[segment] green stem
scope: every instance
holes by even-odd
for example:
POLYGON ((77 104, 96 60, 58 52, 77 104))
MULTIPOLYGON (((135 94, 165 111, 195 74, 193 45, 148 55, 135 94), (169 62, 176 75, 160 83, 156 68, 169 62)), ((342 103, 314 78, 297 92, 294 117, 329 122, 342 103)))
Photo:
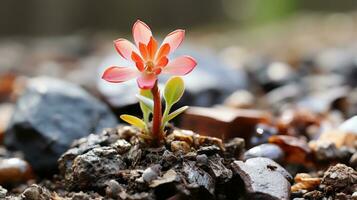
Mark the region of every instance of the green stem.
POLYGON ((158 82, 156 81, 154 86, 151 90, 153 96, 154 104, 153 114, 152 129, 152 136, 154 145, 158 145, 162 142, 163 138, 163 133, 161 129, 162 113, 161 97, 160 92, 158 88, 158 82))
POLYGON ((171 105, 168 105, 166 102, 165 105, 165 110, 163 115, 161 127, 161 131, 163 132, 166 125, 166 120, 169 113, 171 109, 171 105))

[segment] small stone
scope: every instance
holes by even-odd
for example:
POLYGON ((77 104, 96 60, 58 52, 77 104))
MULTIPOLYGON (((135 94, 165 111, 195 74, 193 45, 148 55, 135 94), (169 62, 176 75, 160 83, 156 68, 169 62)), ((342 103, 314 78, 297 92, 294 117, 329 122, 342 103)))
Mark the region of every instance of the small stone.
POLYGON ((209 158, 208 163, 208 167, 210 175, 219 183, 223 183, 227 182, 232 179, 233 174, 231 170, 225 167, 225 166, 223 163, 223 158, 217 156, 213 156, 209 158))
POLYGON ((338 149, 336 147, 334 143, 330 142, 318 142, 317 145, 313 151, 318 162, 319 161, 330 161, 337 160, 339 155, 338 149))
POLYGON ((214 145, 210 145, 212 146, 205 146, 201 147, 197 150, 197 154, 207 154, 205 155, 210 156, 220 152, 221 150, 220 148, 214 145))
POLYGON ((261 145, 254 147, 246 151, 244 155, 244 159, 246 160, 252 158, 259 157, 263 157, 271 159, 278 163, 281 163, 284 159, 284 153, 280 147, 274 144, 261 144, 261 145))
POLYGON ((0 187, 0 198, 4 198, 3 199, 5 198, 8 191, 6 190, 8 189, 6 189, 1 186, 0 187))
POLYGON ((157 187, 163 184, 166 184, 172 182, 177 181, 178 177, 176 172, 173 170, 171 169, 166 172, 165 173, 162 177, 160 177, 157 179, 153 180, 149 186, 153 188, 157 187))
POLYGON ((206 154, 200 154, 196 156, 196 161, 198 165, 207 165, 208 163, 208 158, 206 154))
POLYGON ((175 152, 176 153, 180 152, 187 153, 191 150, 191 149, 190 145, 186 142, 182 141, 175 141, 171 142, 171 151, 175 152))
POLYGON ((293 192, 297 192, 303 190, 311 191, 319 186, 321 182, 321 178, 316 178, 312 177, 308 174, 304 173, 300 173, 296 175, 294 179, 295 183, 291 188, 292 193, 293 192))
POLYGON ((46 188, 39 186, 35 184, 33 184, 28 188, 21 194, 21 198, 25 200, 47 200, 52 199, 52 196, 50 192, 46 188))
POLYGON ((271 120, 271 115, 268 113, 263 111, 243 109, 235 109, 224 107, 207 108, 199 107, 190 107, 185 113, 182 118, 182 127, 187 129, 192 130, 197 133, 215 137, 220 138, 226 140, 236 137, 241 137, 245 139, 249 139, 257 124, 260 123, 269 123, 271 120))
POLYGON ((322 192, 317 190, 313 190, 315 191, 308 192, 303 195, 304 198, 311 199, 320 199, 324 196, 322 192))
POLYGON ((225 152, 228 156, 229 157, 233 157, 237 159, 241 158, 241 156, 244 150, 245 146, 245 140, 242 138, 237 138, 237 137, 230 140, 224 144, 225 152))
POLYGON ((321 184, 324 185, 324 190, 327 192, 341 192, 345 191, 350 192, 354 192, 355 189, 353 185, 357 183, 357 171, 352 168, 347 166, 343 164, 338 164, 333 166, 332 166, 326 171, 325 171, 321 184))
POLYGON ((150 183, 158 177, 161 169, 161 166, 159 165, 156 165, 149 167, 146 169, 144 171, 142 175, 143 180, 147 183, 150 183))
POLYGON ((244 183, 247 194, 248 199, 287 200, 290 198, 290 184, 287 178, 291 179, 291 175, 283 168, 278 164, 271 160, 267 158, 253 158, 246 161, 245 163, 241 161, 234 161, 232 164, 233 171, 235 174, 240 176, 244 183))
POLYGON ((349 165, 355 169, 357 169, 357 152, 355 153, 354 153, 350 159, 349 163, 351 164, 349 165))
POLYGON ((185 174, 185 178, 187 178, 187 181, 188 185, 186 185, 187 188, 192 189, 197 189, 201 187, 205 189, 208 193, 214 194, 215 186, 214 179, 206 172, 195 165, 195 162, 189 161, 183 163, 183 173, 185 174))
POLYGON ((120 154, 122 154, 130 150, 131 146, 131 144, 125 140, 124 139, 120 139, 118 140, 113 144, 111 146, 116 149, 119 153, 120 154))
POLYGON ((178 159, 171 151, 167 150, 165 150, 162 156, 163 159, 162 160, 161 164, 163 167, 164 168, 168 168, 174 165, 178 160, 178 159))
POLYGON ((17 158, 10 158, 8 159, 0 159, 0 184, 9 184, 14 183, 25 182, 30 179, 34 178, 34 175, 30 165, 25 161, 21 159, 17 158))
POLYGON ((118 194, 123 191, 123 189, 121 185, 115 180, 111 179, 113 180, 111 180, 106 183, 107 185, 106 190, 105 188, 106 196, 108 197, 116 199, 118 198, 118 194))

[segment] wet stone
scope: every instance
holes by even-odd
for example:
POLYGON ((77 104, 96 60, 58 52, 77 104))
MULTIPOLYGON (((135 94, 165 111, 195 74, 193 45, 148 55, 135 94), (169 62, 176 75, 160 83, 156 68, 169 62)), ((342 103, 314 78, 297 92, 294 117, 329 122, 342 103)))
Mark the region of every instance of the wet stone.
POLYGON ((25 161, 21 159, 17 158, 6 158, 4 159, 0 159, 0 184, 4 185, 5 184, 13 184, 18 183, 25 182, 30 179, 34 179, 34 175, 31 166, 25 161))
POLYGON ((271 159, 278 163, 280 163, 283 161, 285 153, 284 155, 284 153, 280 147, 274 144, 261 144, 246 151, 244 155, 244 159, 246 160, 252 158, 259 157, 263 157, 271 159))
POLYGON ((10 148, 14 148, 22 151, 25 155, 25 159, 28 160, 36 171, 41 174, 53 171, 57 168, 56 163, 61 154, 66 151, 74 140, 88 135, 92 132, 100 132, 103 128, 110 127, 114 127, 117 123, 116 118, 105 105, 78 86, 61 80, 45 77, 38 77, 30 80, 25 91, 19 98, 7 132, 6 131, 5 144, 10 148))
POLYGON ((67 184, 71 186, 71 187, 83 189, 90 188, 104 188, 106 181, 117 176, 121 170, 126 169, 126 165, 121 157, 116 150, 110 147, 99 147, 93 149, 86 153, 82 155, 77 156, 74 160, 70 171, 67 170, 67 174, 65 174, 66 180, 71 180, 67 184))
POLYGON ((234 174, 240 176, 244 183, 246 192, 249 199, 286 200, 290 199, 290 184, 288 180, 291 180, 291 175, 283 168, 281 166, 270 159, 266 158, 252 158, 245 162, 239 161, 234 161, 232 164, 234 174))

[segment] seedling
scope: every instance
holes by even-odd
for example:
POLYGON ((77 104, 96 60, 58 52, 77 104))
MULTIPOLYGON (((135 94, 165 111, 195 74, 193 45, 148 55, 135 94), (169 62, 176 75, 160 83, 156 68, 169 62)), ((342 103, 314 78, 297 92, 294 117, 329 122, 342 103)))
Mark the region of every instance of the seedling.
POLYGON ((115 50, 125 59, 133 61, 136 67, 110 66, 104 73, 102 78, 109 82, 118 83, 137 78, 137 83, 141 93, 137 95, 143 115, 142 119, 134 116, 125 114, 120 116, 121 119, 141 130, 139 136, 145 140, 149 141, 154 145, 161 145, 165 136, 165 127, 168 122, 186 110, 187 106, 182 107, 172 112, 171 111, 172 106, 180 100, 184 92, 184 82, 179 76, 186 75, 194 69, 197 63, 191 56, 181 56, 171 60, 167 56, 177 49, 184 39, 185 31, 180 29, 174 31, 168 34, 164 39, 159 48, 148 25, 138 19, 134 24, 132 29, 135 45, 125 39, 120 38, 114 41, 115 50), (158 76, 161 74, 175 75, 167 81, 164 91, 165 109, 162 114, 161 94, 158 85, 158 76))

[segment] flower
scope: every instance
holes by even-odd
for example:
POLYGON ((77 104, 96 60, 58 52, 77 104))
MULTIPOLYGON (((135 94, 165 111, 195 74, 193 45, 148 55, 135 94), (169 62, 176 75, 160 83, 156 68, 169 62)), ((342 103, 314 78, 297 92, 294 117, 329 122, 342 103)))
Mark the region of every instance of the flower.
POLYGON ((135 45, 129 41, 121 38, 114 41, 114 45, 116 50, 124 59, 131 60, 136 64, 136 70, 134 67, 112 66, 106 69, 102 77, 105 80, 109 82, 120 83, 137 77, 138 86, 142 89, 149 89, 153 88, 159 74, 169 74, 179 76, 185 75, 193 70, 197 63, 196 63, 195 59, 189 56, 181 56, 171 60, 168 59, 168 55, 177 49, 184 39, 185 31, 181 29, 176 30, 168 34, 164 39, 160 47, 159 47, 151 32, 150 27, 138 19, 134 24, 132 30, 135 45))

